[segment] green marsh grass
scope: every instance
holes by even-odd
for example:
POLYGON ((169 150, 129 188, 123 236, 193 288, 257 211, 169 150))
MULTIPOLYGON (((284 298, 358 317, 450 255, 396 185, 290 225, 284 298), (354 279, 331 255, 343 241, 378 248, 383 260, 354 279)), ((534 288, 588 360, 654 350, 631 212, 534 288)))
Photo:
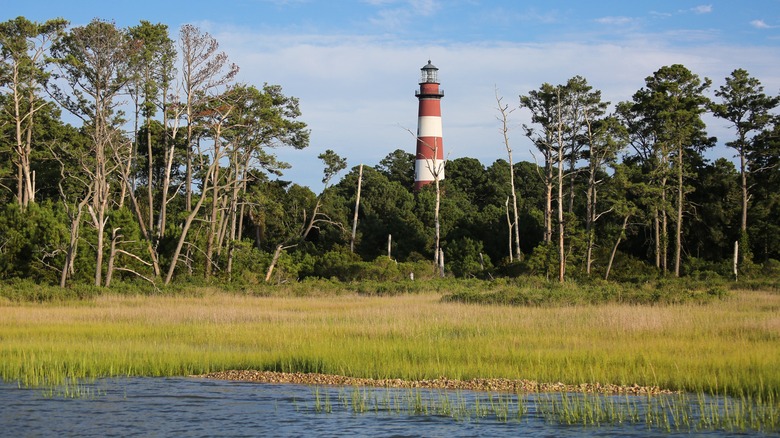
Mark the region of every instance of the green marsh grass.
POLYGON ((477 421, 490 419, 503 423, 526 421, 529 413, 552 424, 589 427, 631 425, 662 432, 680 432, 687 433, 707 431, 734 433, 758 432, 773 433, 780 431, 780 407, 771 403, 758 403, 748 397, 710 396, 703 394, 680 393, 656 395, 614 395, 598 393, 570 393, 552 392, 535 394, 519 393, 482 393, 456 390, 426 389, 414 388, 406 389, 347 387, 334 388, 315 386, 313 390, 314 412, 327 414, 341 412, 356 414, 427 416, 449 417, 457 421, 477 421), (330 393, 338 391, 336 406, 330 404, 330 393))
POLYGON ((43 303, 0 301, 0 378, 26 386, 51 386, 74 380, 116 376, 183 376, 230 369, 253 369, 289 372, 314 372, 373 378, 432 379, 444 376, 452 379, 505 378, 576 384, 586 382, 649 386, 707 394, 733 395, 778 406, 780 377, 780 294, 772 291, 734 291, 730 297, 705 304, 649 305, 618 304, 528 307, 496 305, 489 306, 441 301, 443 291, 383 296, 349 293, 302 297, 255 296, 249 293, 221 293, 205 290, 197 294, 170 296, 101 295, 87 300, 43 303))

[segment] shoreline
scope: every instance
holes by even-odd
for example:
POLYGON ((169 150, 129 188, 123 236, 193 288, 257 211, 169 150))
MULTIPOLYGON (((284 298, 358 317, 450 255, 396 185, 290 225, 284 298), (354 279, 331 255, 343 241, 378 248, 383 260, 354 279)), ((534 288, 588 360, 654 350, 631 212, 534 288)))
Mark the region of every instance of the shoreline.
POLYGON ((229 370, 189 376, 196 378, 249 382, 264 384, 288 384, 334 386, 363 386, 372 387, 462 390, 486 392, 536 393, 549 392, 597 393, 609 395, 651 395, 672 394, 677 392, 655 386, 621 385, 594 383, 570 384, 558 383, 543 383, 522 379, 478 378, 467 380, 450 379, 445 377, 434 379, 416 380, 360 378, 337 375, 314 373, 288 373, 252 370, 229 370))

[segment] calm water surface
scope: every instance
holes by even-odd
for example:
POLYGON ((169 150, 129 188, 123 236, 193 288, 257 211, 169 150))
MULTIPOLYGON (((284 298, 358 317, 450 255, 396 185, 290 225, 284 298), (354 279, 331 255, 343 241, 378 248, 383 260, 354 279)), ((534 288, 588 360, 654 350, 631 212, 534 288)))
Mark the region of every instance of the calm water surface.
MULTIPOLYGON (((314 436, 455 437, 492 436, 566 437, 598 436, 603 437, 692 436, 735 436, 731 433, 668 433, 652 430, 643 425, 589 426, 569 426, 549 423, 535 411, 532 394, 524 401, 528 410, 523 417, 500 421, 494 416, 462 418, 457 419, 447 416, 410 414, 407 408, 392 408, 393 400, 408 399, 408 390, 396 390, 364 388, 362 394, 370 394, 367 412, 358 414, 344 405, 356 388, 322 387, 318 388, 298 385, 277 385, 184 378, 135 378, 130 379, 105 379, 82 387, 82 397, 68 398, 62 393, 48 394, 40 389, 20 389, 14 384, 0 384, 0 435, 9 437, 92 436, 182 436, 195 437, 228 436, 314 436), (331 412, 325 413, 326 392, 331 412), (317 395, 320 402, 317 410, 317 395)), ((459 391, 453 398, 473 400, 487 395, 459 391)), ((422 395, 441 400, 442 391, 433 391, 422 395)))

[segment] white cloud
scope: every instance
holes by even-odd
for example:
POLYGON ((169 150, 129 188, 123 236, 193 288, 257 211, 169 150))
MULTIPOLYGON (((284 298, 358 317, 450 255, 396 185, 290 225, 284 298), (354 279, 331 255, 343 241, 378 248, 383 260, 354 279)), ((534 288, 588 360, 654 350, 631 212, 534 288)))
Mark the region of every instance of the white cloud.
POLYGON ((378 8, 375 16, 369 19, 372 25, 387 30, 394 30, 403 28, 415 18, 430 16, 440 9, 440 5, 437 0, 367 0, 367 3, 378 8))
POLYGON ((695 7, 691 9, 694 13, 699 14, 704 14, 711 13, 713 10, 713 6, 710 4, 706 5, 700 5, 695 7))
POLYGON ((615 25, 624 25, 631 24, 635 21, 632 17, 618 16, 609 16, 605 17, 597 18, 595 21, 602 24, 615 25))
POLYGON ((440 9, 440 3, 436 0, 408 0, 411 6, 414 13, 423 16, 429 16, 433 14, 440 9))
POLYGON ((767 24, 764 20, 758 19, 754 20, 749 23, 754 27, 760 29, 768 29, 773 28, 776 26, 771 26, 767 24))

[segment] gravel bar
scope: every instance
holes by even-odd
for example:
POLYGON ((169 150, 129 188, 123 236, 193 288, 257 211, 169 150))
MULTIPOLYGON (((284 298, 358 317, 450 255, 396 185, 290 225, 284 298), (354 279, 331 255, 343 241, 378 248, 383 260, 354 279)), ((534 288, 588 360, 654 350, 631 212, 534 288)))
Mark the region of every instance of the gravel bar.
POLYGON ((583 383, 574 385, 561 383, 543 383, 527 380, 477 378, 468 380, 457 380, 444 377, 430 380, 376 379, 314 373, 287 373, 251 370, 230 370, 192 376, 199 378, 278 384, 283 383, 309 385, 358 386, 398 388, 417 388, 463 390, 491 392, 531 393, 546 392, 570 392, 612 394, 649 395, 671 394, 675 392, 653 386, 640 386, 635 384, 630 386, 594 383, 583 383))

